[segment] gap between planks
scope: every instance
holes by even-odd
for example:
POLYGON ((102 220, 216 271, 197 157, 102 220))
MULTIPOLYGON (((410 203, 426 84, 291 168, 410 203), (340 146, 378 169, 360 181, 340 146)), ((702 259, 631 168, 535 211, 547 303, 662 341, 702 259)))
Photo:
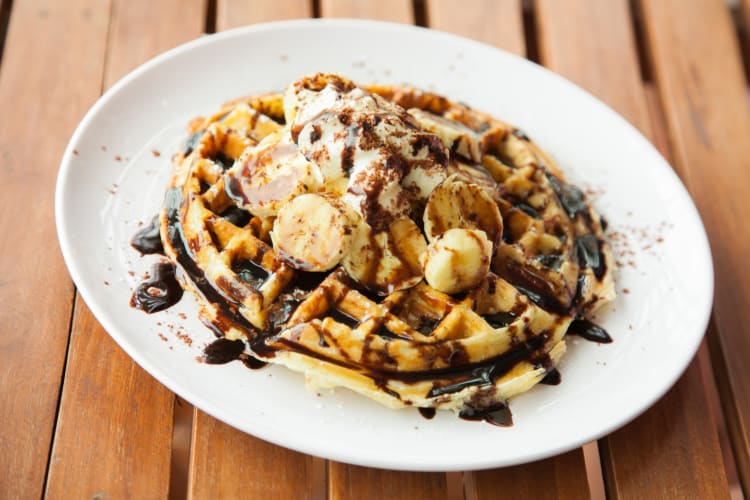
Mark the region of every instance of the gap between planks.
POLYGON ((13 0, 0 0, 0 66, 1 68, 3 52, 11 13, 13 0))

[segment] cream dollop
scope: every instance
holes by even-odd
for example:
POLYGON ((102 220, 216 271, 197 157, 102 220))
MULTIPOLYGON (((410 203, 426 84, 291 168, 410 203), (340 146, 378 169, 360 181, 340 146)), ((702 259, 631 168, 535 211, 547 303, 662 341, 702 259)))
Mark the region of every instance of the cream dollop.
POLYGON ((305 157, 318 166, 326 183, 333 183, 342 178, 348 179, 344 200, 374 228, 382 228, 394 220, 408 213, 414 203, 424 201, 436 186, 446 178, 449 152, 437 135, 421 130, 416 120, 402 108, 356 86, 351 82, 336 75, 318 74, 297 81, 288 87, 284 98, 285 112, 292 137, 305 157))

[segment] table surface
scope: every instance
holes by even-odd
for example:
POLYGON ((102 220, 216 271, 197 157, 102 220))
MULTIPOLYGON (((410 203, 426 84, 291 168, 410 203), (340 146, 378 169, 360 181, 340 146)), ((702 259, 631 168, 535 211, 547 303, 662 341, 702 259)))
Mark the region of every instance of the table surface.
POLYGON ((750 301, 750 222, 750 122, 746 77, 750 0, 728 4, 721 0, 379 0, 0 0, 0 169, 6 180, 0 186, 2 240, 0 248, 0 491, 1 498, 181 498, 499 498, 581 498, 602 493, 610 498, 726 498, 750 489, 750 373, 744 369, 750 354, 750 322, 742 320, 750 301), (347 465, 303 455, 250 437, 187 405, 138 367, 108 336, 76 293, 56 243, 53 212, 54 182, 64 147, 78 122, 104 89, 149 57, 206 33, 271 20, 307 17, 362 17, 427 26, 464 35, 525 56, 574 81, 608 103, 650 138, 675 168, 696 201, 709 234, 716 272, 716 295, 711 323, 700 353, 670 392, 637 420, 592 445, 534 463, 503 469, 448 474, 387 471, 347 465))

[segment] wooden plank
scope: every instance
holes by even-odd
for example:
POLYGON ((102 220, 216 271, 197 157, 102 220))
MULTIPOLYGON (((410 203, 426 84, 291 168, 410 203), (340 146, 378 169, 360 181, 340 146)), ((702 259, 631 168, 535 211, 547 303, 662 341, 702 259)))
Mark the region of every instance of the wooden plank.
POLYGON ((634 36, 630 22, 630 14, 627 0, 613 0, 604 2, 592 0, 566 0, 560 1, 538 0, 535 5, 537 25, 539 33, 539 48, 541 63, 581 86, 610 105, 644 133, 647 137, 651 136, 650 122, 642 85, 634 36))
POLYGON ((0 73, 0 171, 3 177, 0 193, 4 209, 0 213, 0 226, 4 234, 0 242, 0 323, 2 330, 0 337, 0 445, 0 495, 10 498, 37 498, 41 496, 52 437, 68 338, 73 296, 73 286, 56 245, 53 212, 53 196, 56 173, 63 150, 77 123, 99 94, 107 32, 108 3, 96 0, 73 0, 63 3, 53 0, 15 2, 6 40, 0 73))
POLYGON ((329 496, 330 500, 357 499, 379 499, 386 498, 395 500, 402 499, 406 500, 418 498, 433 499, 447 499, 446 475, 442 473, 419 473, 385 470, 353 466, 336 462, 329 462, 329 496))
POLYGON ((145 0, 116 0, 113 4, 113 11, 109 51, 107 57, 107 68, 104 83, 106 89, 127 73, 140 64, 162 52, 200 36, 203 32, 206 5, 204 1, 196 0, 160 0, 156 2, 145 0))
MULTIPOLYGON (((105 494, 110 497, 135 498, 167 497, 169 487, 174 395, 137 366, 107 335, 81 300, 77 300, 75 310, 69 353, 54 445, 48 474, 47 495, 51 497, 79 497, 105 494)), ((112 7, 109 48, 104 83, 106 88, 136 65, 161 52, 201 34, 203 29, 204 1, 165 0, 156 4, 143 0, 114 2, 112 7)))
POLYGON ((699 397, 697 388, 703 388, 699 366, 693 363, 672 390, 645 414, 627 426, 600 441, 600 451, 605 473, 605 483, 609 497, 614 499, 647 498, 729 498, 729 490, 711 415, 703 400, 699 397))
POLYGON ((413 24, 415 20, 412 3, 410 0, 385 0, 373 1, 351 0, 320 0, 320 11, 322 17, 355 18, 372 19, 409 24, 413 24))
MULTIPOLYGON (((196 409, 193 418, 193 426, 188 493, 190 498, 306 498, 313 496, 314 458, 261 441, 223 423, 196 409)), ((256 22, 279 19, 310 16, 311 12, 309 1, 304 5, 295 1, 281 1, 250 3, 238 0, 220 0, 217 6, 217 31, 256 22)))
POLYGON ((747 361, 750 357, 750 323, 746 320, 745 312, 750 301, 750 270, 746 263, 750 250, 750 224, 744 215, 750 212, 750 175, 747 168, 747 159, 750 154, 750 116, 747 103, 747 90, 737 41, 728 10, 721 0, 698 0, 687 2, 667 1, 641 3, 648 44, 647 50, 654 64, 653 70, 663 104, 676 167, 681 174, 697 204, 708 233, 714 258, 715 280, 714 317, 717 333, 714 363, 724 374, 717 373, 717 383, 727 383, 720 391, 739 474, 746 493, 750 492, 750 373, 747 369, 747 361), (679 9, 679 16, 673 15, 679 9))
MULTIPOLYGON (((727 484, 715 429, 705 424, 711 420, 698 366, 694 362, 688 372, 665 398, 634 422, 604 439, 600 443, 608 493, 614 498, 628 498, 632 496, 659 497, 668 492, 674 492, 670 497, 693 497, 698 490, 727 494, 727 484), (683 453, 684 449, 701 451, 697 453, 683 453)), ((607 102, 653 140, 653 130, 661 130, 658 118, 650 113, 640 74, 628 3, 624 0, 601 2, 594 0, 540 1, 536 4, 540 38, 540 54, 544 64, 586 88, 607 102), (589 27, 584 36, 580 29, 581 24, 589 27), (652 126, 652 118, 658 125, 652 126)))
POLYGON ((226 29, 252 24, 287 19, 312 17, 312 2, 308 0, 256 0, 252 2, 232 0, 218 0, 217 7, 217 28, 226 29))
POLYGON ((567 499, 574 500, 590 497, 583 454, 579 448, 565 454, 528 464, 491 471, 479 471, 465 474, 466 480, 466 497, 470 499, 483 500, 495 499, 508 494, 513 498, 554 499, 567 499))
POLYGON ((237 498, 261 498, 265 499, 312 498, 312 457, 285 449, 240 432, 200 411, 195 412, 190 471, 191 480, 188 492, 189 499, 237 498))
POLYGON ((72 338, 60 410, 48 475, 46 496, 50 498, 127 498, 165 498, 168 494, 172 435, 173 395, 136 365, 106 334, 79 297, 76 304, 72 338))
POLYGON ((521 0, 465 0, 459 3, 454 0, 427 0, 427 15, 429 27, 436 29, 450 32, 489 44, 522 56, 526 52, 522 19, 521 0))

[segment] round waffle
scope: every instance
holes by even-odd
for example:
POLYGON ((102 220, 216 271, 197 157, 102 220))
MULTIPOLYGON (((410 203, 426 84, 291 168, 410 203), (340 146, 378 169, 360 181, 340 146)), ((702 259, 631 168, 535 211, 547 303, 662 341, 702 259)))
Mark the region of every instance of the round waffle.
POLYGON ((162 240, 167 256, 180 265, 180 282, 198 297, 203 321, 220 337, 244 344, 245 355, 305 373, 309 386, 346 387, 391 407, 450 408, 469 418, 485 416, 549 376, 565 349, 565 335, 574 319, 583 318, 614 297, 611 254, 603 236, 602 221, 580 190, 567 182, 552 160, 519 129, 438 95, 407 86, 357 86, 341 76, 318 74, 294 82, 284 94, 268 94, 231 101, 212 117, 192 121, 185 149, 174 157, 174 168, 160 217, 162 240), (465 276, 442 269, 424 279, 425 261, 438 252, 453 251, 444 235, 482 235, 476 251, 487 262, 465 276), (365 157, 384 172, 388 184, 360 182, 376 167, 358 168, 365 157), (331 221, 294 232, 294 220, 311 225, 309 213, 331 213, 331 221), (352 114, 345 103, 354 96, 364 104, 352 114), (375 141, 381 149, 367 149, 362 144, 375 141))

